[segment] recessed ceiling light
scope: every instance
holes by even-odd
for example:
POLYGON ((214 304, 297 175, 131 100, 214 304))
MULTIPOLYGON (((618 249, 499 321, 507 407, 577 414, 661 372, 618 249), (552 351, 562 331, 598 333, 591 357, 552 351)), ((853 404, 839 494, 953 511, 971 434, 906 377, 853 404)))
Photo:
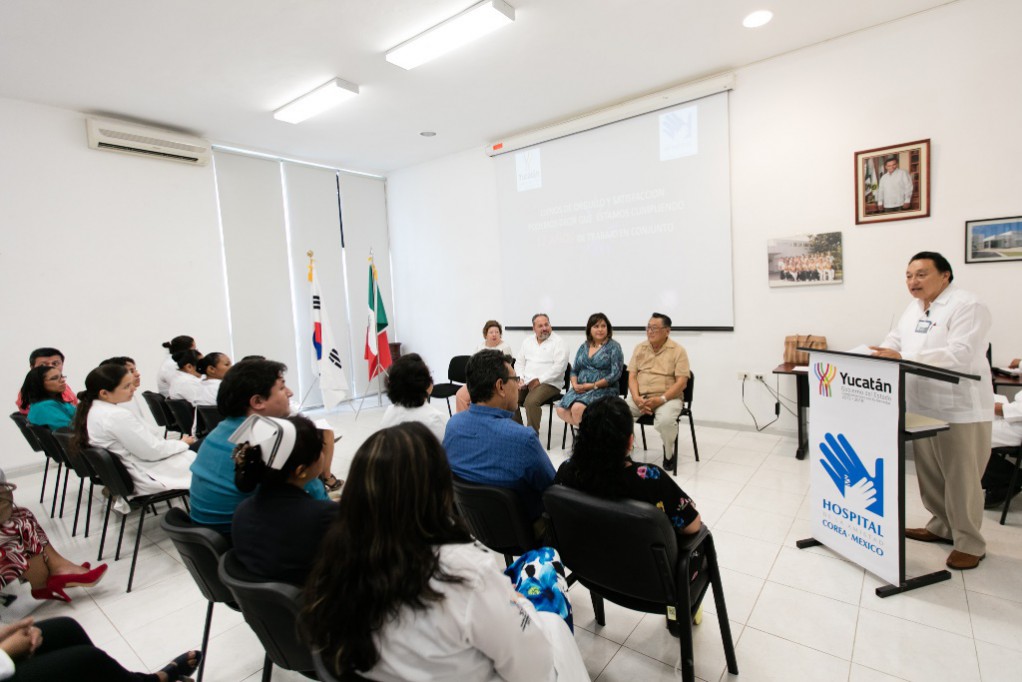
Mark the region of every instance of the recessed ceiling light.
POLYGON ((433 131, 423 131, 419 134, 424 137, 433 137, 437 135, 437 133, 433 131))
POLYGON ((745 28, 758 28, 770 22, 773 16, 772 12, 768 10, 760 10, 751 13, 744 18, 742 23, 745 28))

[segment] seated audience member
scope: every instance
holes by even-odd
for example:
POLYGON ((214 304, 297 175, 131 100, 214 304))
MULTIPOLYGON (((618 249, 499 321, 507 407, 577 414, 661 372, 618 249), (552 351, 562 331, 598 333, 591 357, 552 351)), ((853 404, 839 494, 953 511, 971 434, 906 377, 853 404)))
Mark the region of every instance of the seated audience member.
POLYGON ((167 397, 171 399, 184 399, 193 405, 200 404, 207 404, 207 392, 203 384, 203 376, 198 372, 197 367, 203 356, 195 350, 177 352, 173 357, 178 367, 178 371, 171 379, 167 397))
MULTIPOLYGON (((33 350, 30 356, 29 361, 30 369, 42 366, 53 367, 63 374, 64 355, 57 348, 44 347, 33 350)), ((78 405, 78 399, 71 387, 65 384, 63 396, 63 400, 74 405, 78 405)), ((27 406, 22 408, 23 401, 20 391, 15 401, 20 414, 27 414, 28 410, 27 406)))
POLYGON ((11 624, 0 625, 0 679, 15 682, 67 680, 78 682, 173 682, 189 679, 202 659, 201 653, 196 650, 180 655, 156 673, 129 672, 107 653, 94 645, 79 623, 67 616, 38 621, 26 618, 11 624))
MULTIPOLYGON (((999 394, 995 394, 994 415, 992 425, 991 442, 992 448, 1019 446, 1022 442, 1022 391, 1018 391, 1012 401, 999 394)), ((1009 495, 1013 497, 1022 490, 1022 480, 1017 481, 1013 490, 1009 490, 1014 469, 1014 463, 1001 457, 990 456, 982 480, 985 496, 984 502, 985 508, 994 508, 1002 506, 1009 495)))
MULTIPOLYGON (((293 394, 287 386, 284 377, 287 367, 279 362, 263 360, 243 360, 235 364, 225 376, 218 395, 218 410, 225 417, 203 440, 191 470, 190 513, 193 522, 211 527, 226 535, 230 535, 232 519, 238 504, 252 493, 241 491, 236 487, 232 436, 248 416, 255 415, 282 419, 290 416, 289 400, 293 394)), ((316 478, 306 483, 305 490, 316 499, 328 499, 323 482, 316 478)), ((333 434, 329 431, 321 431, 324 447, 333 445, 333 434)))
POLYGON ((387 381, 387 394, 392 403, 385 412, 380 424, 384 428, 408 421, 417 421, 426 425, 440 441, 444 438, 445 421, 441 414, 429 404, 428 399, 432 391, 433 383, 429 368, 418 354, 410 353, 397 359, 390 369, 387 381))
MULTIPOLYGON (((545 402, 559 396, 564 383, 564 377, 568 362, 568 350, 564 342, 552 329, 547 314, 540 313, 533 316, 532 321, 534 334, 527 336, 523 342, 516 367, 523 383, 519 396, 519 405, 525 408, 528 426, 538 434, 542 416, 542 408, 545 402)), ((518 423, 522 423, 520 412, 516 409, 513 416, 518 423)))
POLYGON ((46 426, 53 430, 68 427, 72 423, 76 408, 75 404, 65 400, 66 381, 59 368, 42 365, 29 370, 19 394, 22 401, 20 406, 27 409, 28 420, 32 425, 46 426))
POLYGON ((466 481, 512 489, 518 493, 531 520, 538 520, 543 512, 542 493, 552 484, 555 473, 549 457, 534 431, 513 421, 512 414, 518 410, 519 378, 510 364, 510 358, 495 350, 483 350, 472 356, 467 364, 467 383, 472 401, 469 410, 454 415, 448 422, 443 443, 453 474, 466 481))
POLYGON ((311 421, 301 416, 280 419, 250 416, 230 439, 238 444, 234 451, 236 487, 244 493, 257 492, 239 504, 233 517, 231 539, 238 558, 249 571, 263 578, 303 586, 312 568, 322 539, 338 512, 337 502, 312 498, 303 488, 308 482, 319 477, 323 467, 323 442, 319 431, 311 421))
POLYGON ((232 365, 231 357, 218 351, 204 355, 198 362, 196 368, 199 374, 203 377, 202 386, 204 393, 203 402, 194 402, 195 405, 215 405, 220 386, 223 378, 232 365))
POLYGON ((135 389, 130 400, 119 405, 126 409, 136 416, 153 434, 160 438, 179 439, 181 434, 167 431, 165 427, 158 425, 152 410, 139 389, 141 384, 141 375, 133 359, 126 356, 115 356, 102 361, 101 365, 118 365, 126 368, 128 372, 132 377, 135 389))
POLYGON ((196 349, 195 341, 192 337, 184 335, 174 337, 171 341, 162 343, 163 347, 168 350, 169 356, 163 363, 158 371, 157 378, 157 391, 166 397, 169 396, 170 383, 175 376, 179 368, 174 357, 175 354, 183 351, 196 349))
POLYGON ((629 395, 627 403, 634 418, 638 419, 641 415, 653 415, 654 428, 659 434, 663 443, 665 467, 673 464, 673 451, 678 432, 677 421, 683 407, 682 398, 690 373, 688 357, 685 349, 669 338, 671 323, 670 316, 654 312, 646 327, 647 341, 637 344, 628 365, 629 375, 629 395))
POLYGON ((692 500, 677 484, 669 474, 655 464, 633 462, 629 455, 634 446, 634 425, 629 406, 619 397, 610 397, 593 402, 583 414, 571 455, 558 469, 555 482, 600 497, 610 499, 632 499, 650 503, 665 513, 679 533, 688 534, 697 532, 701 526, 701 520, 692 500))
POLYGON ((613 329, 609 319, 602 313, 595 313, 589 317, 585 330, 586 340, 579 348, 575 357, 570 378, 571 387, 556 409, 559 417, 568 424, 578 426, 585 408, 600 398, 618 396, 619 382, 624 365, 623 354, 620 344, 612 339, 613 329))
MULTIPOLYGON (((186 436, 179 440, 168 440, 157 437, 131 412, 120 406, 132 399, 135 388, 134 376, 123 366, 109 364, 100 366, 90 372, 86 379, 86 389, 79 396, 81 402, 74 423, 74 443, 80 450, 91 445, 107 449, 121 460, 134 482, 134 496, 150 494, 171 490, 188 489, 191 482, 190 467, 196 456, 188 447, 196 441, 192 436, 186 436)), ((126 506, 122 505, 118 508, 126 511, 126 506)))
MULTIPOLYGON (((0 590, 16 580, 30 583, 32 596, 38 600, 52 599, 71 602, 63 588, 93 586, 101 580, 107 569, 106 563, 91 569, 87 562, 82 565, 75 564, 64 557, 53 548, 47 535, 31 511, 14 503, 13 499, 6 505, 0 504, 0 517, 7 516, 0 524, 0 590)), ((7 483, 4 474, 0 470, 0 490, 12 493, 16 486, 7 483)), ((3 667, 0 659, 0 680, 3 667)))
MULTIPOLYGON (((483 326, 483 339, 474 352, 487 349, 497 350, 509 356, 513 356, 510 345, 503 340, 502 336, 503 328, 497 320, 488 320, 483 326)), ((467 410, 471 401, 467 386, 463 386, 456 392, 456 412, 467 410)))
MULTIPOLYGON (((310 647, 319 653, 327 669, 337 678, 353 670, 375 680, 520 680, 541 681, 589 679, 575 643, 564 620, 553 613, 536 610, 533 603, 515 591, 489 552, 476 543, 454 511, 452 478, 441 446, 424 425, 412 422, 378 431, 367 439, 354 456, 340 503, 340 513, 327 534, 307 585, 300 626, 310 647)), ((482 351, 501 357, 498 351, 482 351)))

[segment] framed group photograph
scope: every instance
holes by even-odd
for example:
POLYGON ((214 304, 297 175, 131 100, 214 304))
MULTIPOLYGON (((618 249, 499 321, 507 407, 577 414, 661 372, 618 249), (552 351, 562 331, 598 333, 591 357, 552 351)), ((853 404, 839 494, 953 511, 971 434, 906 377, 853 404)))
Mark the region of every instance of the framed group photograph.
POLYGON ((843 253, 841 232, 806 234, 768 240, 768 286, 773 287, 781 287, 837 284, 843 282, 843 253))
POLYGON ((930 139, 856 152, 855 163, 856 224, 864 224, 926 217, 930 215, 930 139))
POLYGON ((1015 261, 1022 261, 1022 216, 968 221, 965 224, 965 237, 966 263, 981 263, 1015 261))

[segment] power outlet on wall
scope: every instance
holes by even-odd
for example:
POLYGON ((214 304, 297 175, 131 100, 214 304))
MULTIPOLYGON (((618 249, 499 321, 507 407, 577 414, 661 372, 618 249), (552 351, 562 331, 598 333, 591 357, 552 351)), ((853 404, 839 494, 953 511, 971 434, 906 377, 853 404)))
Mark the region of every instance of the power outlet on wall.
POLYGON ((750 375, 750 373, 746 371, 739 371, 738 370, 737 375, 738 380, 743 381, 749 379, 750 375))

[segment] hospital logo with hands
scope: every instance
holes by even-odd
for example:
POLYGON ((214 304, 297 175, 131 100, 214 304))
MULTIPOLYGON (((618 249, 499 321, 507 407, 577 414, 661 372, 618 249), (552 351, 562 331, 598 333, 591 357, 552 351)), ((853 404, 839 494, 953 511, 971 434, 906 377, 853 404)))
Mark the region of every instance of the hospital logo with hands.
POLYGON ((831 397, 831 385, 837 375, 837 371, 836 366, 826 363, 816 363, 814 366, 814 373, 820 383, 818 388, 820 396, 831 397))
POLYGON ((883 494, 883 458, 876 458, 873 476, 869 473, 859 456, 843 434, 834 435, 827 433, 823 442, 819 444, 822 455, 821 464, 845 500, 845 506, 851 509, 864 509, 880 517, 884 517, 883 494))

